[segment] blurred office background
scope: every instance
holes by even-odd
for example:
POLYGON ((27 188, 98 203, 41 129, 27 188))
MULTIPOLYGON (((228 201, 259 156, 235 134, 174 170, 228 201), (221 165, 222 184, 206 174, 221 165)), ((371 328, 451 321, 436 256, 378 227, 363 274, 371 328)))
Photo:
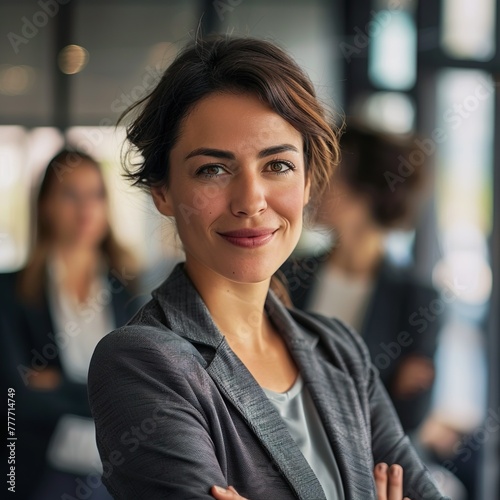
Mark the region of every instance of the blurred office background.
MULTIPOLYGON (((170 263, 182 256, 173 228, 158 215, 149 197, 130 187, 121 177, 120 156, 124 129, 113 127, 122 110, 148 93, 180 47, 195 36, 198 30, 266 37, 284 46, 309 73, 319 95, 340 123, 345 118, 359 120, 381 130, 403 135, 418 134, 411 161, 429 163, 433 179, 416 231, 395 231, 386 242, 395 261, 413 261, 419 273, 447 295, 432 313, 446 319, 439 340, 433 412, 469 437, 454 444, 465 468, 471 451, 480 451, 480 465, 471 499, 500 499, 500 403, 498 323, 500 239, 500 147, 495 140, 500 120, 500 102, 497 95, 500 66, 498 1, 494 0, 75 0, 1 1, 0 14, 0 272, 9 272, 24 266, 33 232, 29 201, 37 179, 50 158, 66 143, 75 146, 102 161, 111 199, 111 218, 119 240, 134 253, 145 272, 143 287, 145 293, 161 282, 170 263)), ((395 187, 412 173, 403 161, 399 178, 392 179, 395 187)), ((315 235, 305 235, 301 249, 315 243, 315 235)))

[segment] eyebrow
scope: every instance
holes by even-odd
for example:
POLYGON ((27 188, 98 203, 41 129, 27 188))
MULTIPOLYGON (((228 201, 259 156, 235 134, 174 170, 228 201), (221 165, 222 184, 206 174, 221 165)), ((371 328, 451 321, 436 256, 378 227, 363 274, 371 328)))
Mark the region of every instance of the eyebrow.
MULTIPOLYGON (((205 148, 201 147, 203 148, 198 148, 192 151, 186 156, 186 160, 193 157, 198 156, 209 156, 222 159, 234 160, 235 156, 232 152, 224 150, 215 149, 211 148, 205 148)), ((299 152, 296 147, 290 144, 283 144, 279 145, 273 146, 263 149, 257 154, 258 158, 262 158, 284 152, 292 151, 293 152, 299 152)))

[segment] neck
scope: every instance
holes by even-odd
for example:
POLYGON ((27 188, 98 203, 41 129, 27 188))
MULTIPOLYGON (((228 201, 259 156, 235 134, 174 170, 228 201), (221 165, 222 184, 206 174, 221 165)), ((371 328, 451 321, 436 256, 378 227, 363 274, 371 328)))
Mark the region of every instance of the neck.
POLYGON ((56 260, 62 263, 64 269, 69 271, 63 273, 60 284, 66 291, 76 298, 77 301, 82 303, 87 300, 91 289, 92 283, 97 273, 98 267, 99 253, 97 249, 93 248, 79 248, 64 246, 60 246, 53 249, 53 254, 56 260))
POLYGON ((265 313, 264 307, 269 288, 270 279, 256 283, 242 283, 229 280, 195 260, 186 256, 185 269, 208 308, 214 322, 232 347, 240 349, 247 349, 253 352, 264 352, 272 336, 270 323, 265 313))
POLYGON ((330 260, 331 264, 348 274, 354 275, 358 277, 371 277, 376 271, 383 257, 383 246, 384 234, 380 229, 373 227, 367 227, 362 230, 356 231, 346 232, 339 235, 339 241, 331 255, 330 260))

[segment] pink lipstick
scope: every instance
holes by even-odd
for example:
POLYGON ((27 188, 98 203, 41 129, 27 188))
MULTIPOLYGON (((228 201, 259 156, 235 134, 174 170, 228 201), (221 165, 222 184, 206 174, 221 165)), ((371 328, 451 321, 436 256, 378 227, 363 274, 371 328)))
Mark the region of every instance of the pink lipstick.
POLYGON ((268 243, 273 237, 277 229, 269 228, 245 228, 236 230, 223 232, 218 233, 220 236, 233 245, 245 248, 253 248, 262 246, 268 243))

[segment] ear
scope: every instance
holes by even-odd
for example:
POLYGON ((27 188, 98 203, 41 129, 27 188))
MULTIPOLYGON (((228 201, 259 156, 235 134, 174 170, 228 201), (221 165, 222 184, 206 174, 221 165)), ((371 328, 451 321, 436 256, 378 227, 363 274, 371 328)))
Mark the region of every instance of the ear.
POLYGON ((166 216, 174 216, 173 203, 170 193, 169 189, 164 186, 159 187, 152 187, 151 192, 154 203, 156 207, 160 213, 166 216))

